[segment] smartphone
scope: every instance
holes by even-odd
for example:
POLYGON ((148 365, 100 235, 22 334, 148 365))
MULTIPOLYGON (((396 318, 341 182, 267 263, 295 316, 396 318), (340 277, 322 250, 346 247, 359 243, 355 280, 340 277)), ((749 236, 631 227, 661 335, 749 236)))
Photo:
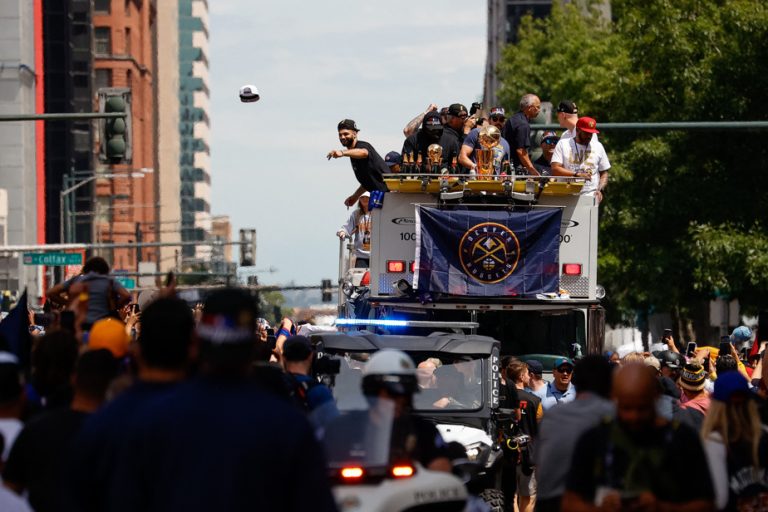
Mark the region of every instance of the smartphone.
POLYGON ((720 341, 719 348, 719 355, 731 354, 731 349, 730 336, 722 336, 720 341))
POLYGON ((140 307, 138 303, 135 303, 131 304, 131 312, 134 314, 139 314, 140 312, 140 307))
POLYGON ((696 342, 690 342, 687 344, 686 355, 686 356, 691 357, 695 355, 695 352, 697 348, 697 346, 696 342))
POLYGON ((666 338, 671 337, 672 335, 672 329, 664 329, 663 333, 663 337, 666 338))

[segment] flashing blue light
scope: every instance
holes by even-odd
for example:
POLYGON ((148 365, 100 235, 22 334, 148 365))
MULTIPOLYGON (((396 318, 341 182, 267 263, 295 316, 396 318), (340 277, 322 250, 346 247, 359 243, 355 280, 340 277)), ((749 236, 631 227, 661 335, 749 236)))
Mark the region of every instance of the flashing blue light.
POLYGON ((405 327, 409 325, 407 320, 378 319, 354 319, 338 318, 335 323, 338 326, 370 326, 393 327, 405 327))

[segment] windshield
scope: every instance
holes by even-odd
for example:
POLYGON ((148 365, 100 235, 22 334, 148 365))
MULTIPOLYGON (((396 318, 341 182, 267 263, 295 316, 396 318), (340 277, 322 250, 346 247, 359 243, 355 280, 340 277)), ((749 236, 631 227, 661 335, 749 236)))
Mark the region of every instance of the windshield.
POLYGON ((393 402, 383 399, 371 400, 369 410, 359 410, 347 411, 328 425, 323 438, 329 468, 335 469, 353 466, 372 467, 382 467, 388 465, 391 451, 390 447, 394 418, 394 412, 395 408, 393 402))
MULTIPOLYGON (((419 385, 419 392, 415 394, 413 406, 415 411, 438 411, 475 410, 481 408, 483 401, 483 359, 470 356, 447 354, 435 354, 419 352, 408 353, 417 365, 417 374, 419 385)), ((362 392, 362 370, 371 353, 343 352, 336 354, 342 359, 339 373, 335 378, 333 392, 339 410, 343 411, 368 408, 368 403, 362 392)))

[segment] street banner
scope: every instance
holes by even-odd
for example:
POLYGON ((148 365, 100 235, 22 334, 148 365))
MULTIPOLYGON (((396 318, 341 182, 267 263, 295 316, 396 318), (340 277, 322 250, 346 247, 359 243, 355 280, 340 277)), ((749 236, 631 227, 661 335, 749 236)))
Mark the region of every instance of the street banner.
POLYGON ((418 293, 435 292, 459 296, 510 297, 532 298, 541 293, 555 293, 559 291, 559 237, 562 212, 559 208, 532 209, 525 212, 466 210, 441 210, 436 208, 416 206, 416 266, 413 286, 418 293))

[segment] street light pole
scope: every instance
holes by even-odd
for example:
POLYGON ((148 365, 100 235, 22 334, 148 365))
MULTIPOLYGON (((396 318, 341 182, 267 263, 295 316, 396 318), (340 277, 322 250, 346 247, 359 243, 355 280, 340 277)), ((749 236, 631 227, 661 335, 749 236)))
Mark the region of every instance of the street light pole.
MULTIPOLYGON (((60 243, 66 243, 65 236, 65 202, 67 196, 87 184, 99 178, 109 178, 109 179, 121 177, 140 178, 144 177, 145 172, 132 172, 129 174, 125 174, 109 173, 92 175, 69 187, 61 190, 60 195, 60 243)), ((66 213, 69 214, 69 209, 67 209, 66 213)), ((67 227, 69 227, 69 222, 67 222, 67 227)))

